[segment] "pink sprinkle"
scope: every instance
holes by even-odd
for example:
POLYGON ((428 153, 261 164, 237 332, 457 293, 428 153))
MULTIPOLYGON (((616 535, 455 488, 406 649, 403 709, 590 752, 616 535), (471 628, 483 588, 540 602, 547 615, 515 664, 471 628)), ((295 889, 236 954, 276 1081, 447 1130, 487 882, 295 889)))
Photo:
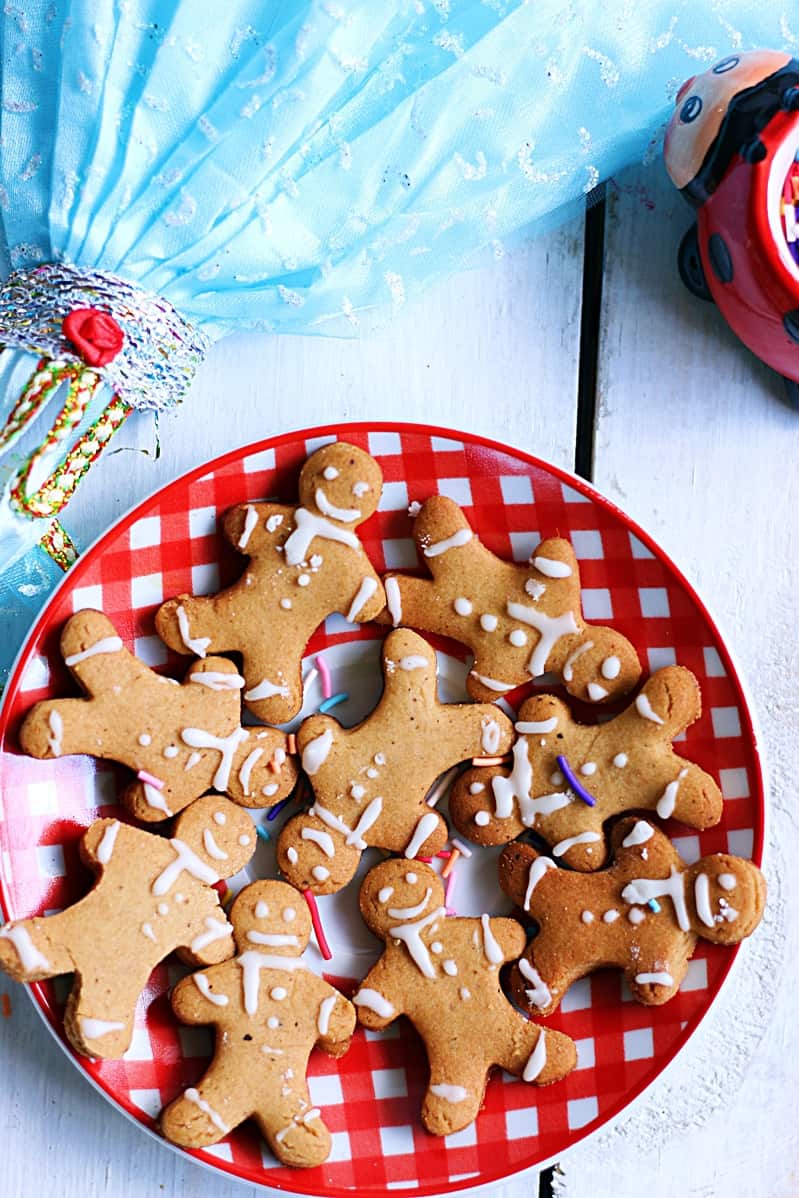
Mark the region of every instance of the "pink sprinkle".
POLYGON ((144 770, 139 770, 136 777, 141 781, 154 787, 159 790, 163 789, 165 784, 164 781, 144 770))
POLYGON ((448 850, 441 850, 437 852, 436 857, 440 858, 447 859, 451 856, 451 852, 448 850))
POLYGON ((429 857, 418 857, 417 860, 423 863, 428 864, 432 864, 433 858, 429 857))
POLYGON ((317 654, 315 662, 322 679, 322 694, 324 699, 332 697, 332 687, 330 673, 327 664, 321 655, 317 654))
POLYGON ((451 838, 451 843, 454 849, 458 849, 461 854, 466 858, 472 857, 472 850, 459 840, 455 838, 451 838))
POLYGON ((319 949, 324 960, 329 960, 333 957, 322 928, 321 922, 315 897, 310 889, 307 889, 302 892, 309 909, 316 938, 319 949))
POLYGON ((454 869, 448 876, 445 894, 445 907, 449 910, 451 906, 451 900, 455 885, 455 881, 456 875, 454 869))

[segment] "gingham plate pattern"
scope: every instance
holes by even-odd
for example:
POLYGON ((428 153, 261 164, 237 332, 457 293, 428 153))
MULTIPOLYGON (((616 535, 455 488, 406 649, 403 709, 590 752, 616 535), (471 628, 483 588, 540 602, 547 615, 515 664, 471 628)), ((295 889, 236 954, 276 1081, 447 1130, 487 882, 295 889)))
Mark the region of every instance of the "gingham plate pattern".
MULTIPOLYGON (((77 840, 92 819, 112 812, 120 773, 77 757, 42 763, 19 756, 15 729, 33 701, 70 692, 72 685, 58 654, 58 632, 71 612, 90 605, 106 611, 128 646, 151 665, 184 672, 187 660, 171 658, 154 634, 153 610, 164 599, 186 590, 208 592, 238 576, 242 560, 217 536, 217 516, 232 503, 269 496, 295 498, 298 469, 309 452, 338 435, 367 449, 380 460, 386 483, 379 511, 359 531, 377 569, 417 567, 407 504, 439 491, 458 501, 485 544, 501 555, 523 561, 541 537, 568 535, 580 560, 585 618, 614 623, 637 647, 646 671, 677 660, 698 675, 703 695, 703 718, 686 734, 679 749, 719 778, 726 801, 723 823, 703 834, 669 824, 687 861, 719 850, 762 857, 763 787, 750 716, 731 661, 711 619, 685 580, 642 531, 590 488, 535 459, 474 437, 414 426, 356 425, 291 434, 230 454, 174 482, 122 520, 75 565, 37 623, 9 683, 0 735, 2 902, 7 918, 58 910, 84 893, 89 879, 78 860, 77 840)), ((313 1053, 311 1094, 333 1133, 333 1152, 324 1167, 302 1172, 280 1168, 250 1128, 239 1129, 217 1147, 195 1154, 207 1162, 253 1182, 313 1195, 409 1189, 427 1195, 487 1182, 551 1158, 618 1112, 654 1078, 685 1043, 711 1002, 732 962, 733 952, 705 945, 698 950, 678 997, 663 1007, 648 1009, 631 1001, 617 972, 597 974, 574 986, 548 1024, 569 1033, 578 1044, 578 1067, 566 1081, 541 1090, 499 1073, 491 1079, 480 1118, 466 1130, 440 1140, 425 1133, 417 1119, 427 1073, 419 1041, 404 1022, 379 1035, 358 1031, 349 1054, 337 1062, 313 1053)), ((121 1061, 75 1063, 130 1115, 150 1128, 164 1103, 202 1074, 211 1042, 206 1030, 176 1026, 166 991, 180 971, 167 964, 157 969, 139 1006, 133 1046, 121 1061)), ((338 641, 382 636, 378 626, 355 627, 335 618, 316 634, 309 650, 318 651, 338 641)), ((33 986, 36 1001, 58 1033, 67 984, 33 986)))

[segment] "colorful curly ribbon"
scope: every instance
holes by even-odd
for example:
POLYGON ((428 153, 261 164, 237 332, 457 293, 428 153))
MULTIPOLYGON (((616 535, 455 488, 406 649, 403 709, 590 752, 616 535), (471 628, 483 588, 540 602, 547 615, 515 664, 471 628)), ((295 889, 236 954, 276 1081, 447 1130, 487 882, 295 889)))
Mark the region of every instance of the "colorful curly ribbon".
MULTIPOLYGON (((28 456, 10 488, 11 503, 19 513, 32 517, 55 518, 71 497, 77 486, 113 435, 133 409, 128 403, 116 395, 35 491, 28 490, 35 468, 80 424, 101 381, 99 373, 78 362, 41 358, 0 431, 0 450, 5 450, 14 444, 62 386, 67 385, 67 396, 61 409, 43 440, 28 456)), ((54 519, 39 544, 62 569, 67 569, 77 557, 77 550, 62 526, 54 519)))

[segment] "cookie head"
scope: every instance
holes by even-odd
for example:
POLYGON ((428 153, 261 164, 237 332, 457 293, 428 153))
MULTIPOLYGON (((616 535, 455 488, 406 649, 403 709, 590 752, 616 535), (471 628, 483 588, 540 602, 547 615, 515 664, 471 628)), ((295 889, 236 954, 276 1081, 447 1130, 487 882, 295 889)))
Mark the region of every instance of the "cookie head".
POLYGON ((278 880, 261 880, 248 885, 239 894, 230 909, 229 917, 234 929, 234 936, 239 953, 254 949, 273 955, 292 957, 299 957, 308 945, 311 929, 311 920, 307 905, 302 897, 292 886, 278 880))
POLYGON ((622 635, 610 628, 593 629, 589 626, 577 649, 569 655, 562 670, 562 677, 571 694, 591 703, 602 702, 619 695, 626 694, 635 683, 640 674, 640 667, 633 647, 622 635))
POLYGON ((210 794, 196 800, 182 813, 176 822, 174 836, 181 840, 204 862, 222 878, 231 877, 245 866, 251 858, 255 849, 256 839, 252 820, 245 810, 219 795, 210 794))
POLYGON ((370 930, 383 939, 390 938, 393 929, 404 924, 416 923, 432 916, 444 907, 444 885, 434 870, 422 862, 398 858, 385 861, 369 872, 361 888, 359 902, 362 916, 370 930))
POLYGON ((316 514, 352 526, 358 524, 370 517, 377 508, 382 486, 382 474, 378 465, 365 451, 344 442, 336 442, 322 447, 310 456, 303 466, 299 481, 299 493, 301 505, 316 514))
POLYGON ((765 880, 759 869, 747 860, 725 854, 717 854, 702 859, 686 872, 686 892, 692 896, 696 913, 695 928, 702 937, 717 943, 730 944, 737 943, 752 932, 760 920, 765 899, 765 880))

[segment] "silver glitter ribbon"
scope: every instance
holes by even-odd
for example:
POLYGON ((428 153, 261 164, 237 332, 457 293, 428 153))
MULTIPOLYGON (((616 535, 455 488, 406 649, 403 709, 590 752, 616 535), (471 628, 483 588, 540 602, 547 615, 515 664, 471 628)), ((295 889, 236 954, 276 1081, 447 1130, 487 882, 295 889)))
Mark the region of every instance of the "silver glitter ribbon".
POLYGON ((13 272, 0 288, 0 344, 54 359, 83 360, 61 329, 64 318, 75 309, 93 308, 111 315, 125 334, 124 346, 111 362, 101 367, 90 367, 123 399, 134 408, 162 411, 176 404, 186 392, 209 347, 208 338, 185 319, 168 301, 106 271, 79 268, 62 263, 50 263, 32 269, 13 272))

